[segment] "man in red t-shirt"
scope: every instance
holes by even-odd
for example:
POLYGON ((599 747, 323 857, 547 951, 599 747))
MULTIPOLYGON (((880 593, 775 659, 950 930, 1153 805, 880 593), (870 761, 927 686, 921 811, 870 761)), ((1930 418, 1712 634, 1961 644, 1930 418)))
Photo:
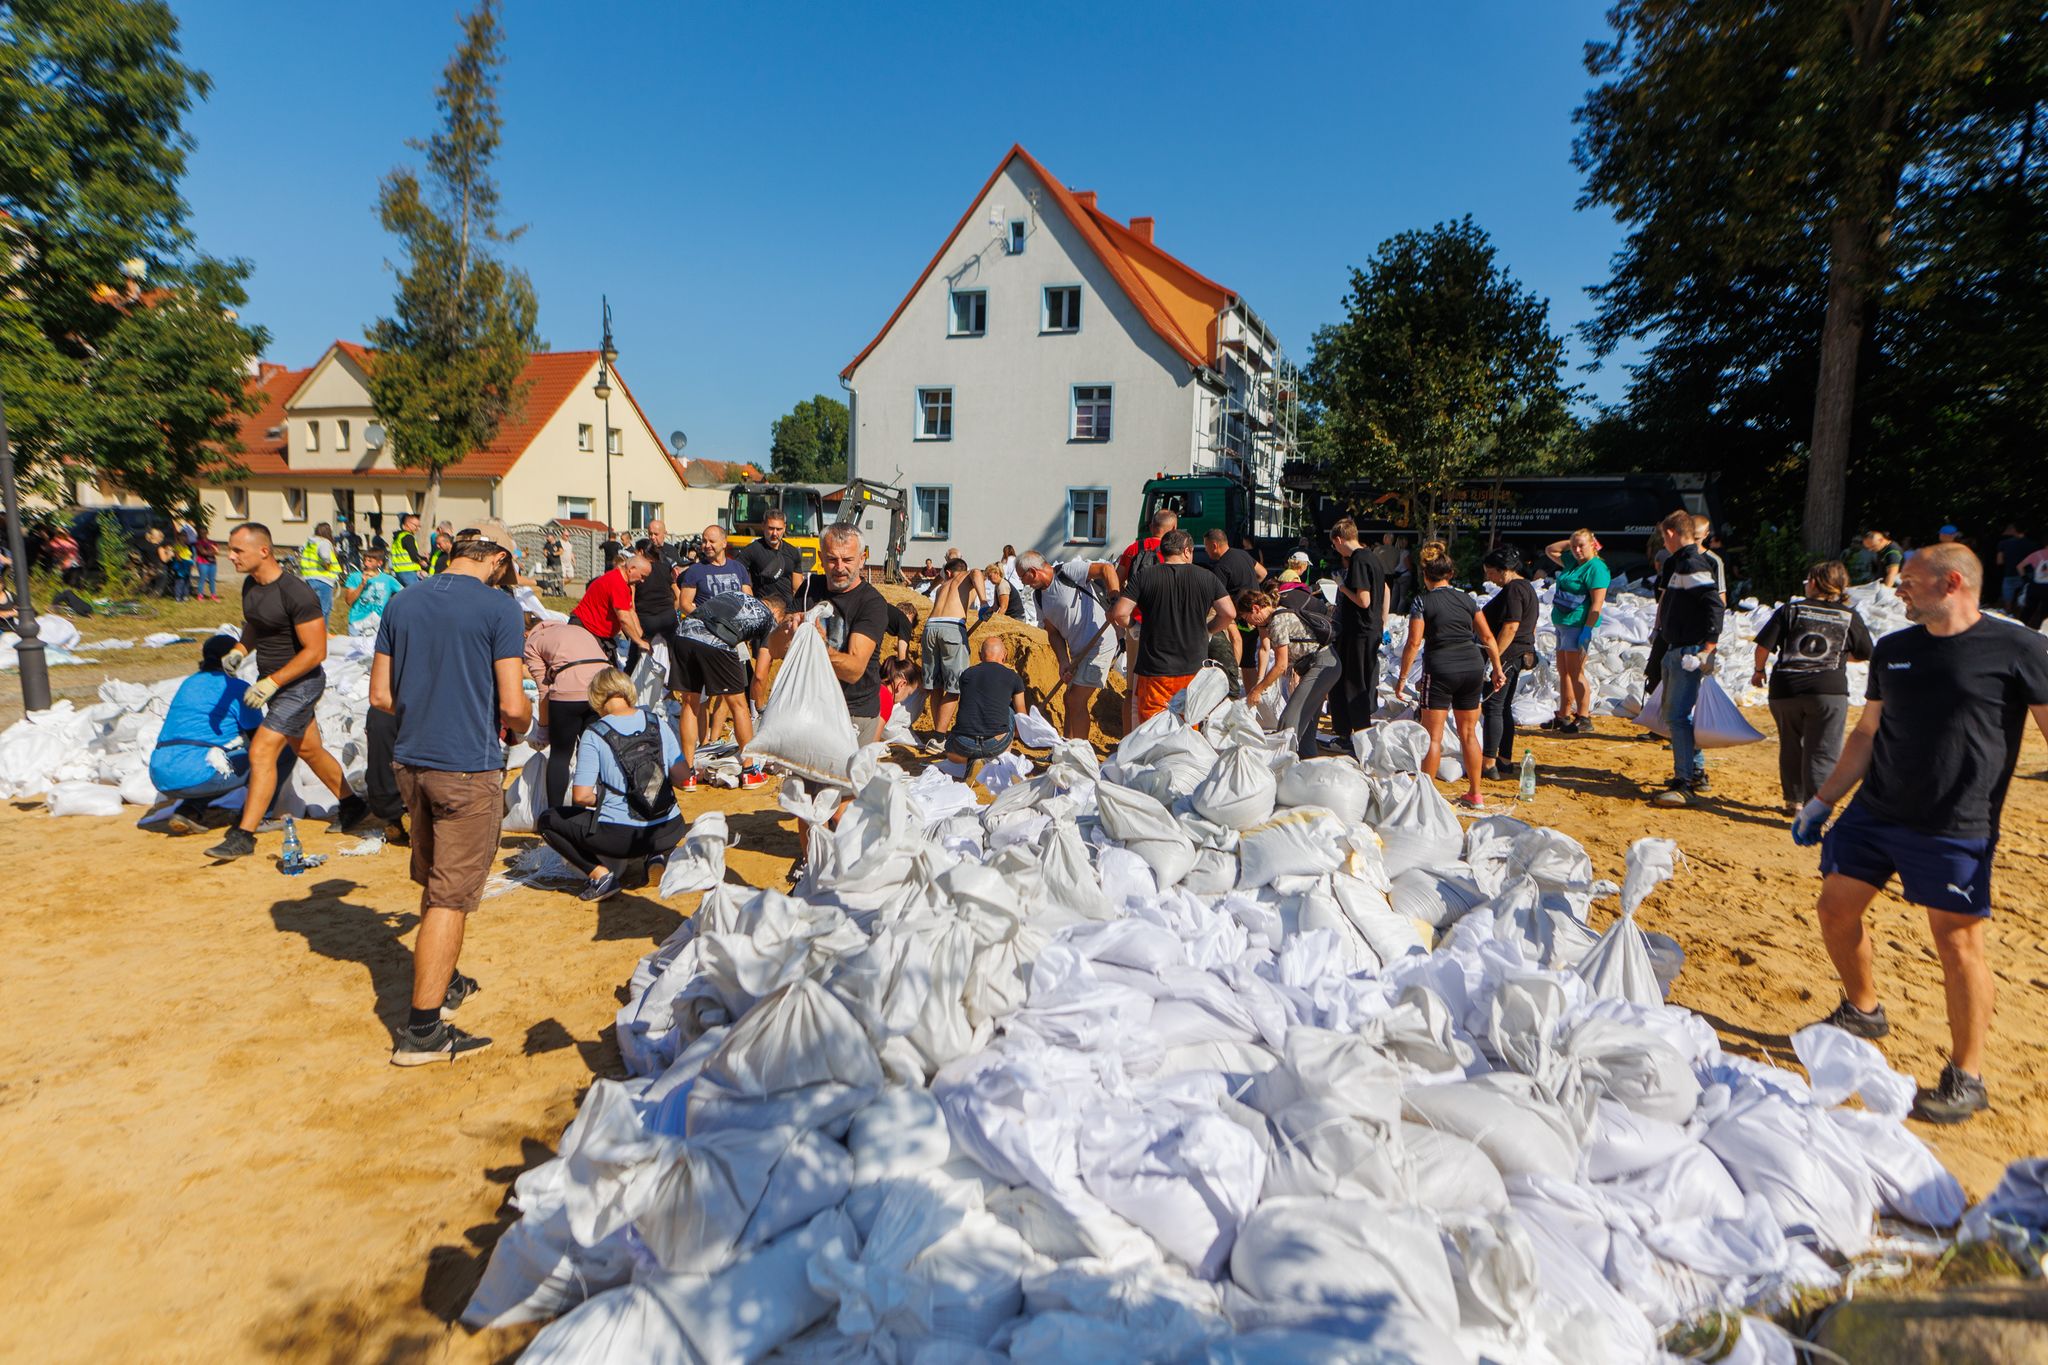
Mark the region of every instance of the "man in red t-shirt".
POLYGON ((1177 512, 1169 508, 1160 508, 1155 511, 1152 517, 1148 534, 1139 540, 1135 540, 1120 553, 1117 562, 1119 583, 1129 583, 1133 566, 1141 554, 1145 555, 1147 565, 1160 562, 1159 547, 1160 538, 1178 527, 1177 512))
POLYGON ((636 586, 648 577, 652 569, 648 559, 636 552, 621 556, 614 567, 592 579, 571 617, 588 629, 616 664, 613 637, 622 632, 642 652, 649 648, 634 607, 636 586))

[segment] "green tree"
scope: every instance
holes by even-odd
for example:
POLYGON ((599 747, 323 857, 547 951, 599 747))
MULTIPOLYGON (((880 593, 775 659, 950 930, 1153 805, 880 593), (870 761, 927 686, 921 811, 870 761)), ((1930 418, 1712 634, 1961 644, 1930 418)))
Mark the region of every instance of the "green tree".
POLYGON ((192 142, 181 121, 210 82, 180 59, 175 18, 162 0, 14 0, 0 5, 0 388, 5 391, 12 442, 26 479, 61 499, 68 477, 81 473, 107 478, 166 510, 193 504, 201 476, 237 450, 238 417, 257 408, 245 382, 247 360, 261 350, 265 334, 238 322, 248 264, 212 259, 196 249, 179 185, 192 142))
POLYGON ((393 458, 401 468, 425 470, 428 482, 422 520, 432 526, 443 472, 449 465, 490 444, 504 422, 517 415, 525 397, 524 373, 530 353, 539 348, 536 295, 526 274, 501 262, 490 247, 509 244, 524 230, 498 226, 499 193, 490 168, 502 136, 495 88, 503 47, 498 0, 485 0, 462 18, 463 37, 436 93, 444 124, 432 138, 407 144, 424 153, 426 185, 412 168, 397 168, 382 181, 379 208, 382 225, 399 239, 407 261, 399 273, 393 316, 378 319, 368 333, 377 354, 368 372, 372 401, 389 432, 393 458))
POLYGON ((2044 25, 2039 5, 2022 0, 1843 0, 1831 4, 1759 3, 1753 0, 1619 0, 1609 14, 1613 39, 1587 45, 1586 69, 1600 82, 1577 112, 1576 162, 1588 179, 1582 205, 1609 208, 1629 230, 1610 280, 1594 292, 1601 311, 1589 334, 1603 355, 1627 337, 1667 346, 1651 363, 1704 396, 1716 387, 1756 390, 1755 360, 1794 359, 1811 383, 1803 415, 1788 424, 1782 404, 1770 404, 1781 456, 1804 459, 1805 543, 1815 552, 1839 549, 1851 453, 1870 429, 1858 411, 1860 373, 1868 376, 1884 309, 1925 250, 1958 237, 1951 198, 2009 179, 2014 164, 2025 165, 2042 96, 2044 25), (1716 360, 1739 366, 1716 379, 1708 367, 1716 360), (1737 336, 1737 329, 1762 324, 1759 338, 1737 336))
POLYGON ((770 465, 777 479, 790 482, 831 482, 846 479, 850 417, 847 405, 821 393, 796 404, 791 412, 774 420, 771 433, 770 465))
POLYGON ((1335 489, 1361 478, 1408 495, 1434 532, 1439 501, 1459 482, 1478 475, 1537 472, 1554 466, 1572 450, 1578 426, 1570 411, 1577 389, 1564 381, 1564 341, 1548 328, 1548 304, 1528 291, 1498 264, 1490 238, 1468 218, 1383 241, 1364 269, 1353 269, 1343 320, 1316 331, 1304 390, 1318 418, 1313 445, 1323 477, 1335 489))

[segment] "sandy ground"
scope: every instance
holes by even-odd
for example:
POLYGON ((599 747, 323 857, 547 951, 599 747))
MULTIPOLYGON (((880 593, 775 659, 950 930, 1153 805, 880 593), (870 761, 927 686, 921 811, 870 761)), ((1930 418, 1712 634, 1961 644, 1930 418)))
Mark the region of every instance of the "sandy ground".
MULTIPOLYGON (((490 1361, 513 1356, 531 1332, 469 1333, 453 1322, 511 1214, 503 1200, 517 1174, 546 1158, 592 1077, 620 1074, 611 1022, 632 963, 675 928, 697 898, 667 904, 633 893, 594 909, 560 894, 517 889, 488 901, 473 920, 462 963, 485 987, 461 1020, 498 1046, 453 1068, 390 1068, 388 1029, 405 1009, 417 899, 401 852, 334 858, 299 880, 282 877, 268 857, 217 868, 200 853, 207 841, 144 833, 123 821, 63 820, 23 807, 0 809, 0 880, 18 888, 0 922, 0 1142, 9 1175, 0 1185, 0 1274, 11 1300, 0 1360, 490 1361)), ((1677 935, 1689 956, 1673 998, 1706 1014, 1731 1047, 1790 1061, 1786 1032, 1832 1007, 1835 986, 1810 921, 1815 857, 1791 844, 1776 808, 1774 746, 1760 745, 1715 756, 1716 797, 1699 810, 1655 811, 1641 800, 1669 759, 1626 723, 1604 722, 1596 736, 1534 741, 1544 780, 1527 817, 1582 839, 1601 873, 1618 876, 1626 843, 1648 833, 1677 838, 1690 866, 1642 912, 1645 926, 1677 935)), ((2012 1157, 2048 1151, 2043 1045, 2048 1039, 2048 753, 2030 733, 1998 861, 1993 954, 2002 997, 1990 1068, 1995 1111, 1960 1130, 1922 1129, 1976 1196, 2012 1157)), ((1894 1064, 1925 1079, 1938 1068, 1945 1039, 1938 972, 1917 913, 1887 896, 1872 916, 1894 1030, 1885 1047, 1894 1064)), ((684 808, 733 811, 732 879, 778 886, 797 844, 770 790, 699 793, 684 808)), ((308 850, 335 854, 352 841, 312 833, 308 850)))

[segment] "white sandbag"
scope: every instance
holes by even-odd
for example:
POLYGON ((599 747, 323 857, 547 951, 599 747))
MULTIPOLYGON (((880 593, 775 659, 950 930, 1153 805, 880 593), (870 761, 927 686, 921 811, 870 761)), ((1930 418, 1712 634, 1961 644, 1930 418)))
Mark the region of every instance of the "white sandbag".
POLYGON ((122 800, 125 804, 146 807, 155 806, 160 798, 150 778, 146 764, 139 766, 122 779, 118 787, 122 800))
POLYGON ((1302 760, 1289 765, 1279 773, 1276 786, 1277 805, 1288 807, 1316 806, 1329 810, 1348 826, 1364 822, 1372 799, 1371 785, 1364 772, 1354 761, 1340 756, 1302 760))
POLYGON ((1408 869, 1392 879, 1389 900, 1394 911, 1409 919, 1421 921, 1442 930, 1488 900, 1488 896, 1475 881, 1472 869, 1461 864, 1438 868, 1418 867, 1408 869))
POLYGON ((1457 862, 1463 850, 1464 832, 1453 809, 1431 782, 1411 773, 1397 773, 1387 779, 1371 823, 1385 846, 1384 870, 1391 879, 1414 867, 1438 867, 1457 862))
POLYGON ((630 674, 630 679, 644 705, 651 705, 655 699, 666 695, 670 666, 669 651, 665 640, 650 641, 648 648, 642 652, 630 674))
POLYGON ((1274 812, 1277 790, 1275 777, 1261 750, 1242 747, 1227 751, 1189 797, 1190 806, 1197 815, 1231 829, 1242 831, 1265 822, 1274 812))
POLYGON ((1395 720, 1356 731, 1352 735, 1355 756, 1366 771, 1383 778, 1399 774, 1418 774, 1428 749, 1427 731, 1419 722, 1412 720, 1395 720))
POLYGON ((1228 678, 1221 669, 1205 666, 1199 669, 1188 685, 1169 702, 1169 710, 1189 726, 1198 726, 1229 699, 1230 686, 1228 678))
POLYGON ((1644 1006, 1661 1006, 1668 987, 1653 962, 1651 945, 1635 919, 1637 909, 1652 890, 1673 875, 1680 854, 1672 840, 1645 838, 1630 845, 1622 894, 1623 912, 1575 968, 1598 995, 1644 1006))
POLYGON ((922 1087, 899 1085, 887 1087, 853 1117, 846 1144, 853 1160, 853 1180, 857 1186, 886 1180, 914 1177, 944 1166, 954 1155, 950 1133, 937 1100, 922 1087))
POLYGON ((1817 1246, 1847 1256, 1859 1255, 1868 1246, 1878 1198, 1868 1169, 1843 1130, 1832 1123, 1824 1110, 1798 1105, 1781 1094, 1757 1091, 1710 1124, 1702 1139, 1745 1193, 1763 1197, 1776 1224, 1790 1234, 1810 1231, 1817 1246))
POLYGON ((659 883, 658 896, 664 900, 674 896, 708 890, 724 881, 730 833, 725 812, 713 810, 704 812, 691 821, 684 839, 671 855, 659 883))
MULTIPOLYGON (((1694 737, 1696 746, 1701 749, 1732 747, 1761 741, 1766 737, 1748 722, 1716 678, 1710 675, 1702 680, 1694 710, 1694 737)), ((1664 710, 1664 688, 1661 683, 1644 701, 1636 722, 1651 732, 1669 738, 1670 728, 1664 710)))
POLYGON ((1478 1145, 1506 1177, 1536 1174, 1571 1180, 1578 1165, 1579 1148, 1565 1114, 1539 1094, 1535 1082, 1514 1073, 1496 1073, 1471 1081, 1416 1087, 1402 1092, 1404 1118, 1458 1135, 1478 1145))
POLYGON ((1239 889, 1254 890, 1271 884, 1277 878, 1288 876, 1314 876, 1334 871, 1342 865, 1346 850, 1341 843, 1346 829, 1330 811, 1314 807, 1298 807, 1281 811, 1271 819, 1242 832, 1239 845, 1241 868, 1237 883, 1239 889))
POLYGON ((858 1111, 885 1083, 880 1064, 866 1035, 847 1009, 815 980, 805 977, 781 988, 748 1011, 727 1033, 688 1095, 688 1123, 692 1134, 724 1122, 765 1128, 791 1122, 808 1126, 858 1111))
POLYGON ((547 1161, 516 1179, 511 1202, 523 1215, 497 1239, 482 1278, 462 1311, 462 1322, 473 1328, 504 1327, 556 1317, 598 1292, 626 1283, 632 1272, 632 1255, 624 1233, 604 1239, 595 1247, 583 1247, 573 1239, 563 1207, 563 1162, 547 1161))
POLYGON ((115 816, 121 813, 123 800, 120 787, 85 781, 67 781, 58 783, 47 792, 46 800, 51 816, 115 816))
POLYGON ((1042 714, 1036 706, 1016 719, 1016 737, 1020 744, 1029 749, 1050 749, 1061 740, 1062 735, 1042 714))
POLYGON ((838 787, 851 786, 850 770, 858 739, 822 634, 807 619, 796 628, 773 683, 754 738, 745 749, 745 757, 756 762, 773 762, 794 773, 838 787))
POLYGON ((506 791, 506 805, 502 828, 505 832, 533 832, 536 828, 539 815, 546 805, 545 786, 547 755, 537 752, 521 767, 518 776, 506 791))
POLYGON ((1942 1231, 1953 1227, 1963 1217, 1969 1201, 1958 1179, 1946 1169, 1925 1142, 1896 1118, 1856 1109, 1840 1108, 1828 1110, 1828 1118, 1845 1132, 1869 1168, 1885 1213, 1942 1231))
POLYGON ((1233 1283, 1257 1301, 1334 1307, 1351 1306, 1384 1310, 1390 1301, 1445 1332, 1458 1326, 1457 1296, 1440 1236, 1433 1221, 1418 1211, 1369 1200, 1270 1199, 1262 1203, 1241 1228, 1229 1265, 1233 1283))
POLYGON ((1833 1025, 1819 1023, 1800 1029, 1790 1036, 1794 1051, 1807 1071, 1815 1102, 1829 1107, 1844 1103, 1852 1094, 1860 1097, 1866 1110, 1895 1120, 1905 1117, 1914 1104, 1917 1089, 1913 1079, 1889 1068, 1882 1053, 1873 1043, 1856 1037, 1833 1025))
POLYGON ((524 613, 538 618, 543 621, 557 623, 564 622, 569 619, 568 615, 548 608, 532 587, 522 584, 515 587, 513 595, 520 605, 524 613))
POLYGON ((1105 834, 1144 860, 1164 887, 1176 884, 1194 865, 1196 849, 1166 806, 1143 792, 1106 781, 1096 787, 1097 814, 1105 834))
POLYGON ((1198 1277, 1215 1278, 1228 1260, 1241 1221, 1256 1205, 1265 1174, 1265 1155, 1249 1131, 1213 1110, 1171 1103, 1106 1111, 1080 1130, 1077 1157, 1083 1182, 1107 1207, 1151 1235, 1161 1249, 1198 1277))

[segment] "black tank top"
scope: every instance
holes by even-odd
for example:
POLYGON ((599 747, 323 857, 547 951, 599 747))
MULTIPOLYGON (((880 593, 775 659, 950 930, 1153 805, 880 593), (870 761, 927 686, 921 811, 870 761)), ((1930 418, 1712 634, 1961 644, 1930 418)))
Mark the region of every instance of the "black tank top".
POLYGON ((1424 669, 1437 674, 1468 674, 1484 669, 1484 656, 1477 643, 1473 617, 1477 609, 1469 594, 1447 583, 1421 594, 1412 610, 1424 623, 1424 669))

